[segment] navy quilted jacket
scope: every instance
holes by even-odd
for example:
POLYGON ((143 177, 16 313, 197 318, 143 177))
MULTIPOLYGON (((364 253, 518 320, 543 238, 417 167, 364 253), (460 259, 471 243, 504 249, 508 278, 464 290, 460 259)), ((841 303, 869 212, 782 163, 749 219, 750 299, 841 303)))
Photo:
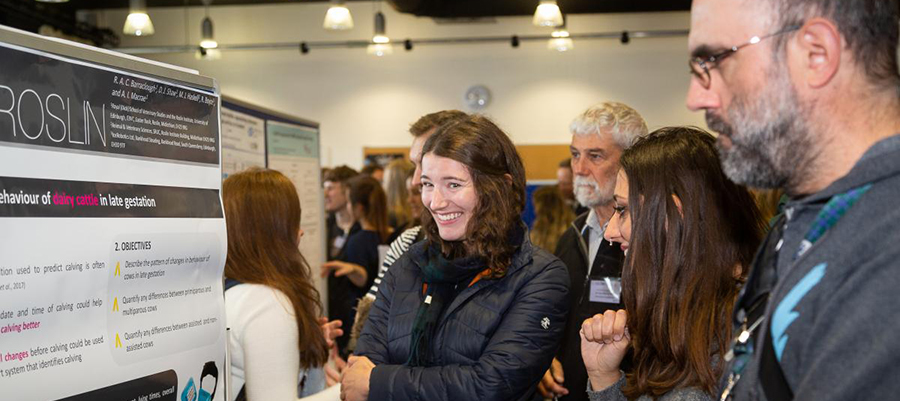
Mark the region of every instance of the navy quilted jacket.
POLYGON ((526 231, 522 247, 515 255, 506 275, 500 279, 482 279, 459 293, 440 319, 430 352, 438 358, 438 367, 409 367, 404 365, 408 358, 412 327, 418 307, 423 301, 423 281, 420 266, 426 263, 425 241, 413 245, 388 271, 379 288, 378 295, 359 339, 355 354, 368 357, 376 366, 371 375, 369 401, 435 400, 460 401, 528 400, 533 397, 537 385, 559 347, 567 315, 569 278, 564 264, 553 255, 531 244, 526 231))

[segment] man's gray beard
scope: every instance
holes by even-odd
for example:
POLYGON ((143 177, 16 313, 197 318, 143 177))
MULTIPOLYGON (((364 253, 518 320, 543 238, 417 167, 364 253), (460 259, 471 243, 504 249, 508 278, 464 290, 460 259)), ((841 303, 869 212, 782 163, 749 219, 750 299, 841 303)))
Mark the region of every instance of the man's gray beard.
POLYGON ((582 206, 590 208, 605 204, 611 201, 613 196, 615 185, 615 181, 610 179, 605 188, 601 188, 597 182, 591 178, 587 178, 576 176, 573 181, 575 198, 582 206), (590 193, 582 189, 582 183, 590 183, 594 190, 590 193))
POLYGON ((789 82, 786 72, 782 70, 771 75, 775 78, 766 84, 765 88, 755 95, 735 96, 732 107, 727 112, 731 125, 717 116, 706 112, 707 127, 731 139, 731 148, 724 148, 719 140, 717 144, 724 173, 734 182, 757 188, 792 188, 805 179, 814 150, 811 145, 810 132, 805 120, 807 114, 802 112, 796 92, 789 82))

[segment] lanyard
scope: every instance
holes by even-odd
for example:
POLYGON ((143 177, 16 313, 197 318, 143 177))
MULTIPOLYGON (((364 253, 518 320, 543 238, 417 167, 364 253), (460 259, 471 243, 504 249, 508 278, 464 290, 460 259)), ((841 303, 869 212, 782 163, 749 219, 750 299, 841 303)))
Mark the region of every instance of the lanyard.
MULTIPOLYGON (((736 316, 741 326, 741 332, 733 341, 731 347, 724 358, 726 362, 734 361, 720 401, 731 400, 732 390, 740 379, 743 371, 754 352, 754 339, 758 328, 765 317, 764 311, 769 297, 777 282, 777 256, 783 244, 783 228, 785 219, 783 215, 773 227, 774 232, 765 243, 754 264, 753 272, 739 298, 736 316), (771 240, 776 237, 780 239, 772 247, 771 240)), ((792 264, 796 262, 843 217, 860 198, 871 188, 872 184, 867 184, 833 196, 820 211, 801 242, 793 257, 792 264)))

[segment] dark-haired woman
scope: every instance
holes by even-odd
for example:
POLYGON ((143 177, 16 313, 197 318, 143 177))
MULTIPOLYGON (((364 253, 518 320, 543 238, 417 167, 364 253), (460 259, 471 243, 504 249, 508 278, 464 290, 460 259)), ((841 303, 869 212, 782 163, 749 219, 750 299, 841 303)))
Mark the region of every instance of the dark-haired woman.
POLYGON ((342 379, 342 398, 348 401, 368 400, 516 400, 531 399, 557 348, 565 321, 569 278, 562 261, 532 245, 520 216, 525 203, 525 178, 523 165, 509 137, 484 116, 469 116, 441 127, 424 145, 422 161, 423 202, 431 218, 422 219, 427 239, 412 246, 386 273, 353 357, 342 379))
POLYGON ((622 281, 622 296, 626 310, 610 311, 586 320, 582 326, 582 353, 589 376, 591 400, 712 400, 731 334, 730 315, 745 269, 750 264, 761 239, 764 225, 754 200, 748 190, 729 181, 722 172, 712 136, 696 128, 676 127, 659 129, 623 153, 615 190, 616 209, 605 234, 607 240, 618 242, 626 253, 622 281), (629 347, 634 349, 632 370, 627 376, 620 372, 619 365, 629 347))
MULTIPOLYGON (((333 275, 329 277, 329 290, 334 292, 331 296, 333 300, 329 313, 331 318, 341 320, 342 327, 351 328, 355 317, 355 307, 359 300, 373 283, 378 271, 379 263, 379 245, 387 244, 392 231, 388 223, 387 199, 384 191, 377 180, 367 175, 359 175, 347 181, 349 202, 353 216, 361 228, 350 235, 336 260, 326 262, 322 267, 321 272, 323 277, 334 271, 333 275)), ((342 356, 347 354, 349 335, 344 335, 337 339, 338 347, 342 356)))
POLYGON ((229 176, 223 183, 223 197, 228 237, 228 251, 225 267, 227 282, 225 294, 226 315, 230 328, 228 342, 231 353, 231 393, 234 399, 288 401, 323 390, 325 381, 322 367, 328 359, 327 339, 323 334, 319 316, 322 310, 319 294, 311 280, 309 267, 299 250, 301 212, 298 194, 293 184, 282 174, 273 170, 252 169, 229 176))

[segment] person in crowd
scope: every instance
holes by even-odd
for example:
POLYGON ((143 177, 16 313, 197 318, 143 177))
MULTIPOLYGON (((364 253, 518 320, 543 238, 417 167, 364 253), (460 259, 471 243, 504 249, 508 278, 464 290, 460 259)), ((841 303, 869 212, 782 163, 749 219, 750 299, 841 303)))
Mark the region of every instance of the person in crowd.
POLYGON ((556 174, 557 174, 557 186, 560 193, 566 203, 574 213, 577 216, 589 211, 587 207, 583 206, 576 200, 574 192, 574 183, 573 185, 574 176, 571 164, 571 158, 567 158, 559 163, 556 174))
POLYGON ((590 208, 589 212, 579 215, 558 241, 555 253, 567 266, 570 277, 570 314, 559 352, 539 385, 539 392, 546 398, 558 397, 565 401, 586 400, 587 373, 581 357, 579 331, 583 320, 609 309, 620 308, 619 287, 623 255, 618 245, 602 240, 606 225, 613 212, 614 205, 612 197, 621 153, 641 137, 647 135, 648 129, 644 119, 632 108, 619 102, 604 102, 591 107, 574 119, 570 126, 572 136, 570 149, 572 157, 571 163, 574 174, 575 195, 579 203, 590 208))
POLYGON ((377 182, 382 183, 383 181, 385 172, 383 167, 377 163, 372 163, 365 166, 360 172, 360 173, 374 178, 377 182))
POLYGON ((563 263, 549 253, 531 244, 521 216, 525 203, 525 173, 520 157, 508 136, 484 116, 468 116, 443 125, 424 144, 422 160, 422 199, 431 217, 422 221, 427 240, 414 245, 388 270, 357 345, 356 356, 351 357, 341 381, 342 399, 347 401, 374 400, 529 400, 556 350, 565 323, 569 280, 563 263))
POLYGON ((349 206, 347 199, 347 189, 344 183, 358 174, 355 170, 346 166, 338 166, 325 172, 323 181, 324 207, 328 215, 326 222, 327 234, 328 260, 332 260, 338 256, 350 234, 356 231, 358 227, 349 206))
MULTIPOLYGON (((414 218, 418 222, 424 210, 421 198, 421 155, 424 144, 431 135, 441 126, 459 118, 468 117, 466 113, 456 110, 446 110, 428 114, 421 117, 410 127, 409 132, 414 137, 409 153, 410 160, 414 163, 415 169, 409 181, 409 202, 414 218)), ((413 243, 421 241, 425 237, 420 225, 415 225, 401 233, 391 244, 372 286, 363 298, 358 301, 356 317, 352 328, 349 348, 353 350, 378 292, 378 287, 390 266, 406 252, 413 243)))
MULTIPOLYGON (((377 273, 379 264, 379 255, 378 246, 386 243, 392 231, 388 223, 386 196, 380 184, 372 177, 361 174, 347 181, 349 203, 354 218, 361 227, 350 236, 337 259, 322 264, 321 275, 328 278, 329 302, 329 313, 331 318, 340 320, 343 327, 351 327, 355 316, 354 306, 372 284, 377 273)), ((347 347, 350 336, 340 336, 337 341, 340 353, 343 357, 348 354, 347 347)))
POLYGON ((411 224, 415 224, 413 227, 419 226, 420 217, 421 217, 424 210, 424 206, 421 199, 421 183, 416 184, 416 177, 411 175, 406 179, 406 184, 408 196, 407 197, 407 203, 409 207, 412 218, 411 224))
POLYGON ((323 312, 319 294, 312 282, 309 266, 299 251, 301 212, 297 191, 288 178, 276 171, 255 168, 229 176, 224 182, 222 191, 228 238, 228 252, 225 264, 226 287, 225 296, 226 317, 229 324, 228 344, 231 355, 231 400, 296 400, 298 396, 310 395, 323 389, 325 383, 322 368, 328 358, 328 347, 335 337, 342 334, 336 321, 325 325, 318 317, 323 312))
POLYGON ((900 344, 893 335, 900 327, 900 307, 894 301, 900 280, 900 209, 895 206, 900 194, 900 82, 897 56, 900 7, 898 0, 827 1, 823 0, 779 0, 747 1, 697 0, 692 2, 689 47, 693 74, 686 98, 690 110, 704 111, 709 128, 719 133, 717 142, 724 171, 733 181, 757 188, 783 188, 790 200, 762 246, 735 312, 738 336, 732 348, 735 356, 723 374, 723 398, 745 399, 856 400, 895 399, 900 390, 900 363, 900 344))
POLYGON ((543 186, 534 191, 532 198, 535 210, 535 220, 531 232, 531 240, 533 244, 546 250, 555 250, 559 239, 569 226, 575 220, 575 216, 571 209, 565 202, 556 186, 543 186))
POLYGON ((385 180, 383 185, 386 193, 389 213, 389 224, 398 234, 408 228, 419 224, 413 223, 414 219, 408 202, 409 194, 407 186, 407 180, 411 177, 415 170, 415 166, 411 161, 404 159, 395 159, 388 164, 385 170, 385 180))
POLYGON ((590 400, 713 400, 731 333, 731 311, 741 282, 763 235, 765 225, 751 192, 727 179, 722 171, 715 146, 715 138, 700 129, 688 127, 661 128, 623 152, 614 193, 615 210, 605 234, 607 240, 617 242, 626 253, 622 279, 622 293, 625 309, 606 311, 582 322, 581 350, 589 379, 590 400), (625 376, 619 368, 630 345, 633 349, 632 371, 625 376))

